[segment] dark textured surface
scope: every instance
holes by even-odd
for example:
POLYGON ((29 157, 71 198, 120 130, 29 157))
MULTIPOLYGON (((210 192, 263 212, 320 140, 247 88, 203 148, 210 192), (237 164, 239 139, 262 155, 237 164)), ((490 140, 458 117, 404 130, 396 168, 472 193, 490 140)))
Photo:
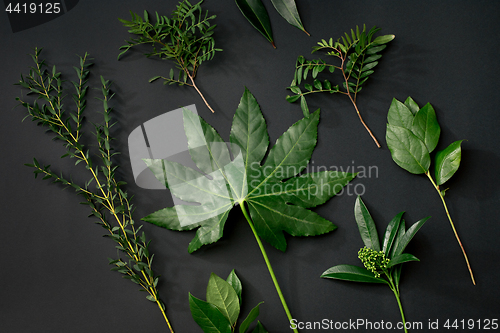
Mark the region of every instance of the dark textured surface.
MULTIPOLYGON (((349 101, 341 95, 315 96, 308 100, 310 108, 322 107, 318 144, 313 156, 313 167, 372 168, 372 174, 352 181, 351 194, 357 189, 377 223, 380 234, 391 218, 404 209, 407 225, 427 216, 432 216, 407 249, 422 261, 404 265, 401 289, 407 321, 423 323, 425 333, 429 320, 443 324, 447 319, 482 320, 499 317, 499 229, 499 122, 497 80, 500 71, 497 59, 500 49, 495 33, 500 30, 500 4, 493 1, 297 1, 302 19, 311 37, 288 25, 266 1, 278 49, 274 49, 242 16, 233 1, 205 1, 203 8, 217 15, 216 44, 225 50, 201 67, 197 83, 217 113, 211 114, 193 89, 147 82, 150 77, 169 74, 170 63, 145 58, 138 52, 131 52, 117 62, 118 49, 129 36, 117 18, 129 18, 129 10, 141 13, 145 9, 167 14, 175 7, 177 1, 81 0, 70 12, 42 25, 13 34, 5 11, 0 14, 0 35, 2 40, 0 94, 2 109, 0 140, 2 144, 1 187, 2 217, 0 239, 2 266, 0 273, 0 332, 167 332, 159 310, 131 283, 109 269, 106 257, 116 257, 115 243, 101 236, 105 231, 86 217, 89 211, 71 191, 33 177, 32 170, 23 166, 35 157, 55 170, 70 170, 73 162, 59 159, 65 150, 39 127, 28 121, 21 123, 25 110, 16 107, 15 97, 25 93, 13 85, 32 63, 28 54, 36 46, 45 48, 41 56, 73 80, 77 56, 89 52, 95 60, 90 81, 97 85, 99 74, 114 82, 114 106, 119 124, 117 147, 124 152, 121 171, 135 200, 137 219, 173 202, 166 191, 143 190, 134 185, 126 150, 128 133, 145 121, 180 106, 196 103, 199 114, 228 141, 231 120, 245 86, 255 95, 264 114, 272 143, 302 115, 299 105, 285 102, 286 88, 292 80, 295 60, 300 53, 311 60, 310 49, 320 38, 336 38, 356 25, 379 26, 382 34, 395 34, 375 72, 358 97, 360 112, 384 147, 378 150, 362 127, 349 101), (387 110, 393 97, 402 100, 411 95, 420 105, 430 102, 434 107, 443 132, 437 150, 464 138, 462 166, 448 183, 447 202, 476 276, 477 286, 472 286, 466 267, 437 194, 425 177, 409 174, 394 163, 384 141, 387 110)), ((341 322, 360 319, 397 322, 401 319, 394 296, 387 287, 319 279, 320 274, 332 265, 360 263, 356 253, 362 245, 353 216, 355 196, 345 193, 314 210, 340 227, 329 235, 307 238, 289 238, 286 254, 265 245, 293 316, 302 321, 319 321, 325 318, 341 322)), ((143 226, 155 255, 155 268, 161 276, 160 292, 176 332, 201 332, 189 314, 188 291, 203 300, 211 271, 225 278, 234 267, 243 282, 243 316, 262 299, 260 319, 270 332, 289 332, 287 320, 252 233, 238 209, 230 214, 222 240, 189 255, 186 248, 194 233, 169 231, 150 225, 143 226)), ((88 119, 99 122, 99 103, 89 99, 88 119)), ((82 169, 75 170, 73 177, 81 180, 82 169)))

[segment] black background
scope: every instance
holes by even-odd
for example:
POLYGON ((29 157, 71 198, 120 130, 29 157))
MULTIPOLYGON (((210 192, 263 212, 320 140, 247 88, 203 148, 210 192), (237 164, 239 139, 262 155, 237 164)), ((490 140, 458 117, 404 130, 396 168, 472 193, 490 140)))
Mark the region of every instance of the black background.
MULTIPOLYGON (((107 258, 116 256, 115 243, 102 236, 105 231, 86 217, 90 211, 73 192, 33 177, 31 169, 22 165, 37 159, 80 180, 87 179, 83 168, 72 169, 73 161, 59 159, 65 149, 31 121, 21 123, 26 111, 17 107, 14 98, 26 92, 13 85, 32 63, 28 54, 36 46, 45 48, 41 55, 71 80, 76 77, 72 68, 86 51, 95 59, 89 83, 98 86, 99 74, 113 81, 115 114, 119 124, 117 148, 123 151, 121 171, 135 197, 137 219, 173 202, 166 191, 141 190, 134 184, 127 153, 127 135, 144 121, 178 107, 195 103, 199 114, 228 141, 231 120, 245 86, 256 96, 266 120, 272 143, 303 115, 297 102, 291 105, 285 100, 298 54, 312 60, 311 48, 319 39, 339 36, 357 25, 380 26, 383 34, 396 34, 358 99, 358 108, 383 146, 378 150, 360 123, 350 102, 342 95, 322 95, 308 98, 310 109, 322 108, 317 147, 313 155, 314 166, 359 167, 377 166, 378 174, 354 180, 381 232, 393 216, 404 210, 408 225, 424 217, 431 216, 407 249, 422 261, 404 265, 400 292, 407 320, 425 324, 438 319, 441 326, 448 319, 481 320, 499 318, 499 252, 498 247, 499 179, 498 88, 499 60, 500 2, 490 1, 297 1, 302 20, 311 37, 286 23, 266 0, 277 48, 273 48, 243 17, 233 1, 206 0, 202 7, 217 16, 216 45, 225 50, 201 67, 196 81, 217 113, 211 114, 193 89, 147 82, 154 75, 168 75, 171 63, 145 58, 138 50, 117 61, 118 49, 130 36, 117 18, 129 18, 129 9, 140 14, 144 9, 170 15, 177 1, 83 0, 68 13, 37 27, 13 33, 5 12, 0 15, 1 57, 2 76, 0 81, 2 162, 0 166, 2 219, 0 235, 0 332, 167 332, 167 328, 155 304, 148 301, 135 285, 108 269, 107 258), (464 139, 461 168, 449 182, 446 199, 477 279, 474 287, 436 191, 425 176, 412 175, 394 164, 384 141, 387 110, 393 97, 402 101, 411 95, 421 106, 428 102, 434 105, 442 130, 438 151, 456 140, 464 139)), ((331 234, 308 238, 287 238, 288 248, 284 254, 265 244, 269 256, 293 316, 301 321, 319 321, 326 318, 339 322, 360 319, 397 322, 401 318, 393 294, 387 287, 320 279, 322 271, 342 263, 360 265, 356 252, 363 246, 353 216, 355 196, 343 194, 314 210, 340 227, 331 234)), ((244 284, 242 318, 259 301, 264 301, 259 318, 270 332, 289 332, 287 320, 255 240, 241 213, 236 209, 230 214, 222 240, 189 255, 186 248, 195 233, 164 230, 149 224, 143 225, 155 256, 155 268, 162 277, 159 289, 176 332, 201 332, 189 313, 188 291, 203 300, 211 271, 225 278, 234 268, 244 284)), ((99 102, 89 99, 88 119, 99 122, 99 102)))

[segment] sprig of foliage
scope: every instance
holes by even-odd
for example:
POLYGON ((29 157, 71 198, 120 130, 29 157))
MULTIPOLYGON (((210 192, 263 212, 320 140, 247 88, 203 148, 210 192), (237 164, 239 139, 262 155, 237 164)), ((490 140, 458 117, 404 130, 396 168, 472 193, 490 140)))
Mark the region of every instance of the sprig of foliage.
POLYGON ((389 109, 387 118, 388 120, 386 137, 387 144, 393 159, 399 166, 413 174, 425 174, 439 194, 455 236, 463 253, 473 283, 475 286, 475 281, 468 258, 454 225, 447 207, 444 197, 446 190, 441 190, 440 186, 452 177, 459 168, 461 159, 461 140, 453 142, 445 149, 436 153, 434 170, 435 181, 432 177, 430 170, 431 159, 430 154, 437 146, 441 131, 435 112, 432 106, 428 103, 422 108, 410 97, 403 103, 394 98, 389 109))
MULTIPOLYGON (((226 280, 212 273, 209 280, 206 293, 206 302, 198 298, 189 293, 189 301, 191 313, 196 323, 207 333, 217 332, 224 333, 231 333, 235 332, 237 321, 239 317, 242 299, 242 283, 233 269, 226 280)), ((255 321, 259 314, 259 306, 264 302, 261 302, 251 310, 239 327, 239 333, 246 333, 251 324, 255 321)), ((257 324, 252 333, 267 333, 267 331, 261 323, 257 320, 257 324)))
POLYGON ((198 205, 178 205, 157 211, 142 220, 173 230, 187 230, 198 229, 188 248, 189 253, 195 251, 203 245, 213 243, 220 239, 229 213, 234 206, 239 205, 256 239, 288 318, 292 318, 260 238, 264 239, 279 250, 285 251, 287 245, 284 232, 294 236, 312 236, 327 233, 336 228, 332 223, 309 209, 325 202, 340 191, 354 178, 355 174, 333 171, 304 173, 317 142, 317 128, 319 121, 319 110, 292 125, 277 141, 270 151, 264 163, 261 163, 269 147, 269 138, 265 121, 257 101, 246 88, 234 116, 230 136, 231 150, 213 127, 187 109, 183 111, 184 127, 192 160, 202 173, 177 163, 161 159, 145 161, 158 180, 171 190, 172 194, 185 202, 198 203, 198 205))
MULTIPOLYGON (((236 4, 243 15, 255 29, 261 33, 272 45, 275 48, 271 25, 268 13, 264 5, 261 0, 235 0, 236 4)), ((290 24, 305 32, 309 36, 310 34, 305 29, 302 23, 294 0, 271 0, 274 7, 283 18, 290 24)))
POLYGON ((210 110, 214 112, 195 83, 195 78, 200 65, 204 62, 211 60, 214 56, 216 51, 223 51, 215 47, 215 41, 212 35, 216 26, 210 22, 217 16, 213 15, 209 16, 207 11, 204 15, 201 6, 203 0, 194 5, 185 0, 177 5, 170 18, 156 14, 156 22, 151 21, 147 12, 144 10, 144 18, 131 11, 131 21, 119 19, 129 30, 128 32, 140 37, 127 41, 127 45, 119 47, 123 51, 118 55, 118 59, 132 47, 142 44, 151 44, 153 48, 152 52, 144 54, 148 57, 157 56, 163 60, 169 60, 175 62, 175 68, 179 70, 178 75, 171 69, 168 77, 158 76, 151 78, 149 83, 162 78, 165 84, 175 84, 192 86, 196 90, 210 110))
POLYGON ((356 201, 354 210, 356 222, 365 247, 360 249, 358 253, 359 258, 363 264, 365 268, 352 265, 338 265, 330 268, 323 273, 320 277, 356 282, 379 283, 387 284, 394 294, 397 300, 405 329, 407 333, 405 317, 400 299, 400 291, 399 286, 401 274, 402 263, 413 261, 419 261, 419 259, 408 253, 404 253, 405 248, 418 231, 429 218, 425 218, 415 223, 406 231, 405 222, 402 218, 404 212, 398 213, 389 223, 384 234, 382 246, 379 239, 375 223, 364 203, 359 196, 356 201))
POLYGON ((101 76, 101 85, 104 123, 94 125, 94 133, 98 151, 96 160, 84 143, 82 137, 82 130, 86 105, 87 84, 91 59, 87 53, 80 59, 79 67, 74 67, 79 80, 73 83, 76 92, 72 95, 76 108, 75 112, 68 111, 64 103, 64 91, 61 73, 57 71, 55 65, 49 71, 45 60, 40 59, 41 49, 36 48, 32 58, 35 64, 24 78, 21 74, 21 79, 17 84, 29 90, 28 94, 36 95, 35 101, 27 101, 20 97, 16 98, 27 111, 29 117, 40 125, 47 127, 58 140, 62 141, 67 150, 63 157, 75 158, 75 165, 82 163, 91 177, 85 184, 81 185, 51 170, 49 165, 41 165, 36 158, 32 164, 25 164, 34 169, 35 178, 39 175, 73 189, 85 198, 84 204, 89 206, 92 212, 90 216, 97 218, 97 223, 107 230, 107 236, 119 244, 115 247, 124 254, 124 258, 110 259, 109 264, 113 266, 112 270, 121 273, 124 277, 139 285, 143 291, 147 292, 147 299, 157 304, 171 332, 172 328, 166 316, 164 302, 160 299, 157 286, 160 277, 153 272, 152 264, 154 255, 149 252, 149 242, 141 231, 142 226, 136 225, 132 216, 134 208, 130 197, 124 188, 125 182, 118 180, 116 171, 119 166, 116 161, 118 153, 112 146, 112 128, 116 123, 111 117, 112 109, 108 104, 115 94, 110 91, 110 82, 101 76))
POLYGON ((305 96, 314 93, 339 93, 347 96, 353 105, 361 122, 379 148, 380 144, 364 121, 356 104, 357 96, 368 79, 374 72, 375 67, 382 56, 380 52, 386 48, 386 44, 394 39, 395 35, 385 35, 374 38, 374 34, 381 29, 374 27, 367 32, 365 25, 361 31, 358 27, 335 41, 331 38, 327 41, 323 39, 314 46, 312 53, 325 50, 327 55, 338 58, 340 64, 329 64, 321 59, 307 60, 302 56, 298 57, 295 66, 294 78, 289 88, 294 95, 285 97, 291 103, 299 100, 305 117, 310 115, 305 96), (316 76, 326 70, 332 74, 336 70, 342 74, 342 81, 341 86, 328 80, 320 81, 316 76), (309 78, 313 78, 312 84, 304 82, 309 78), (301 90, 300 84, 304 84, 301 90))

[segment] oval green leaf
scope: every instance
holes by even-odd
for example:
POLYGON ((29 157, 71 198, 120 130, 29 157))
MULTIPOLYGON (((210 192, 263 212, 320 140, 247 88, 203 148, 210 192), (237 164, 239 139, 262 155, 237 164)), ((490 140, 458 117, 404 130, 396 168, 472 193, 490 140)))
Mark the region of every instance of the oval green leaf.
POLYGON ((392 157, 393 159, 399 166, 413 174, 420 174, 428 172, 430 165, 430 155, 424 143, 419 139, 409 130, 405 128, 391 125, 387 123, 386 141, 392 157))
POLYGON ((454 173, 458 170, 461 160, 461 142, 464 140, 459 140, 451 144, 445 149, 436 153, 435 160, 435 173, 436 183, 438 186, 443 184, 452 177, 454 173))
POLYGON ((199 299, 193 296, 189 293, 189 304, 192 316, 195 321, 202 329, 206 333, 232 333, 231 326, 228 320, 219 310, 215 305, 209 303, 199 299))
POLYGON ((209 280, 207 288, 206 298, 208 302, 216 306, 219 310, 229 321, 232 327, 235 324, 239 316, 240 308, 239 298, 236 292, 230 284, 223 279, 216 275, 217 274, 212 273, 209 280))
POLYGON ((406 105, 397 100, 398 99, 393 98, 388 113, 387 120, 390 125, 401 127, 411 130, 414 118, 413 114, 406 105))
POLYGON ((305 29, 302 23, 294 0, 271 0, 272 4, 281 16, 290 24, 305 32, 305 33, 309 35, 305 29))
POLYGON ((437 120, 435 112, 433 108, 430 103, 428 103, 418 111, 415 115, 412 126, 411 130, 420 140, 424 142, 430 154, 436 147, 438 143, 441 129, 437 120))

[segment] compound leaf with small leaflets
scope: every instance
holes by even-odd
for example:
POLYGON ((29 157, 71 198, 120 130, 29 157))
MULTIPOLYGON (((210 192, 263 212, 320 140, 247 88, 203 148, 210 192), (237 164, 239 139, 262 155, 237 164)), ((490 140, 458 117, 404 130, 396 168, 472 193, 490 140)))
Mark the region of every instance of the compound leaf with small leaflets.
POLYGON ((188 110, 184 110, 184 125, 191 157, 202 173, 177 163, 162 159, 145 160, 148 166, 158 179, 169 188, 173 195, 184 201, 196 204, 186 205, 178 205, 160 210, 142 219, 171 230, 190 230, 198 227, 195 237, 187 249, 192 252, 221 238, 229 211, 236 205, 247 205, 257 234, 279 250, 285 251, 287 245, 284 232, 294 236, 312 236, 327 233, 336 228, 332 223, 309 209, 325 202, 340 191, 354 178, 356 174, 333 171, 304 173, 316 145, 319 110, 295 123, 277 140, 263 163, 262 162, 270 143, 266 124, 257 102, 251 93, 246 88, 234 117, 230 137, 230 149, 215 130, 203 120, 188 110))
POLYGON ((358 26, 334 41, 332 37, 328 41, 323 39, 317 43, 318 45, 313 47, 313 53, 317 51, 325 51, 327 55, 336 58, 335 63, 328 63, 321 59, 307 60, 301 55, 297 58, 293 80, 289 88, 294 95, 285 97, 291 103, 300 99, 301 108, 305 116, 310 115, 305 96, 310 94, 317 93, 338 93, 348 96, 356 110, 361 122, 378 147, 381 146, 362 118, 356 103, 357 94, 361 91, 366 82, 373 73, 382 56, 380 52, 386 48, 386 44, 394 39, 395 35, 385 35, 374 38, 374 34, 381 29, 374 27, 367 32, 365 25, 361 30, 358 26), (335 84, 329 79, 319 80, 317 75, 322 72, 329 74, 339 73, 339 84, 335 84), (300 88, 301 83, 305 89, 300 88), (308 77, 312 82, 307 82, 308 77))

